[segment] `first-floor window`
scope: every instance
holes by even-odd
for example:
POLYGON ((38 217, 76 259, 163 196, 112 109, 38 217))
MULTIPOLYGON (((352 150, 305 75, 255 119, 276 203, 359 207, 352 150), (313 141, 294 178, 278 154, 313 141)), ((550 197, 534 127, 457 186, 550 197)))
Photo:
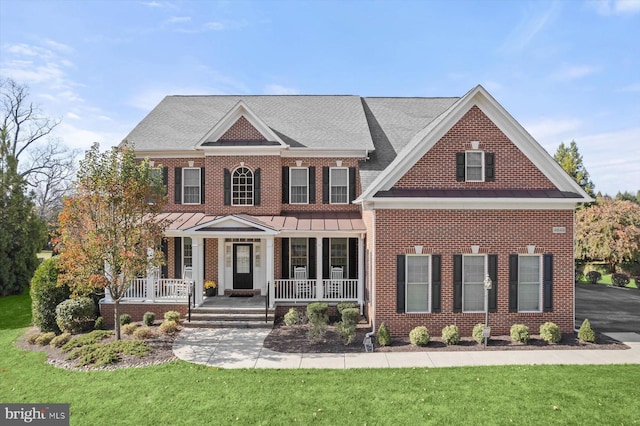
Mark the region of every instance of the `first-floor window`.
POLYGON ((518 260, 518 311, 541 312, 541 262, 541 256, 537 255, 521 255, 518 260))
POLYGON ((183 240, 183 267, 192 267, 193 265, 192 239, 189 237, 184 237, 183 240))
POLYGON ((330 238, 330 267, 343 267, 343 277, 347 277, 348 253, 348 242, 347 238, 330 238))
POLYGON ((426 255, 406 255, 406 312, 430 312, 430 256, 426 255))
POLYGON ((484 279, 487 272, 486 256, 482 255, 465 255, 463 258, 463 290, 462 295, 463 307, 463 311, 468 312, 480 312, 484 311, 484 279))
MULTIPOLYGON (((294 278, 294 272, 296 267, 307 267, 308 251, 308 240, 305 238, 290 238, 290 258, 291 272, 290 276, 294 278)), ((307 268, 307 275, 309 272, 307 268)))

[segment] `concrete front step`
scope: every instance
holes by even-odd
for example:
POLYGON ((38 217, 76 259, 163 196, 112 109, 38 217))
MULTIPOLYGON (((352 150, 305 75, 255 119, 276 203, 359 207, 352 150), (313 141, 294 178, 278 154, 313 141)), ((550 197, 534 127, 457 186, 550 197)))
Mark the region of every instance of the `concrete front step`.
MULTIPOLYGON (((223 313, 199 313, 201 312, 193 313, 192 311, 191 318, 192 320, 213 321, 265 321, 265 317, 264 313, 260 314, 250 313, 239 313, 235 312, 223 313)), ((267 316, 267 320, 273 322, 274 320, 274 314, 270 314, 267 316)))
POLYGON ((274 324, 272 320, 265 323, 264 320, 260 321, 233 321, 227 320, 223 321, 211 320, 194 320, 192 316, 191 322, 185 320, 182 325, 187 328, 257 328, 272 329, 274 324))

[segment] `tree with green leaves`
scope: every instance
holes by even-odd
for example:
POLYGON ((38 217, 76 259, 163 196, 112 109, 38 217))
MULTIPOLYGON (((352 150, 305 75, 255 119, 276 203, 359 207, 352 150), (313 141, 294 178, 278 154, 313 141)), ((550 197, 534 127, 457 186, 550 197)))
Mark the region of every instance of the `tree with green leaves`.
POLYGON ((154 172, 148 160, 138 161, 131 147, 115 147, 105 152, 100 152, 98 144, 94 144, 80 164, 73 196, 66 199, 59 220, 59 246, 63 274, 59 277, 76 294, 85 294, 97 288, 107 289, 114 303, 114 318, 117 339, 120 339, 119 304, 135 278, 140 275, 146 275, 146 270, 163 262, 163 256, 160 250, 148 251, 159 247, 166 222, 155 219, 167 201, 160 176, 154 172))
POLYGON ((555 161, 583 188, 586 193, 592 197, 595 197, 594 190, 594 185, 590 178, 589 174, 584 166, 582 157, 578 150, 577 144, 572 140, 568 147, 562 142, 559 146, 554 156, 555 161))
POLYGON ((630 201, 637 204, 640 204, 640 190, 635 194, 627 191, 623 192, 618 191, 615 198, 618 200, 625 200, 630 201))

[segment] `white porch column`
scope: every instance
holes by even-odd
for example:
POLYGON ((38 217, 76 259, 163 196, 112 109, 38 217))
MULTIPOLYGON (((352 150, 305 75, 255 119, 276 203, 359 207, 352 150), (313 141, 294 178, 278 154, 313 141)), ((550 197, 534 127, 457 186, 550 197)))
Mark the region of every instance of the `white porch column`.
POLYGON ((364 293, 364 238, 362 234, 358 238, 358 303, 360 306, 361 315, 363 313, 364 293))
MULTIPOLYGON (((155 297, 155 278, 154 267, 148 267, 146 273, 146 295, 145 299, 150 301, 154 301, 155 297)), ((154 248, 147 248, 147 260, 153 258, 154 252, 154 248)))
POLYGON ((274 308, 275 292, 274 263, 274 237, 270 236, 266 238, 266 257, 265 264, 267 284, 269 287, 268 294, 269 292, 269 307, 274 308))
POLYGON ((218 286, 218 295, 224 295, 224 291, 226 287, 226 283, 224 282, 225 272, 225 238, 218 238, 218 250, 217 254, 218 274, 217 284, 218 286))
POLYGON ((316 277, 317 275, 316 284, 316 299, 321 300, 324 298, 323 273, 323 238, 317 236, 316 241, 316 277))
POLYGON ((202 270, 204 262, 203 251, 204 253, 203 246, 204 242, 202 237, 192 237, 193 278, 195 285, 195 303, 198 305, 203 302, 203 272, 202 270))

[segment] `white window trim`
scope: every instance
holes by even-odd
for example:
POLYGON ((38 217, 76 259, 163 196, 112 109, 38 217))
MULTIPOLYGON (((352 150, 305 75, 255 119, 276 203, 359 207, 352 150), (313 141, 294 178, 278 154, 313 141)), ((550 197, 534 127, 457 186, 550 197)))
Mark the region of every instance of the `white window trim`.
POLYGON ((290 167, 289 172, 289 204, 305 205, 309 204, 309 167, 290 167), (293 170, 306 170, 307 174, 306 189, 306 202, 293 202, 292 192, 293 182, 292 178, 293 170))
POLYGON ((463 254, 462 269, 462 310, 463 313, 485 313, 484 309, 480 310, 472 310, 474 311, 464 309, 465 303, 465 297, 464 264, 465 266, 464 257, 484 257, 484 276, 488 276, 488 256, 480 254, 463 254))
POLYGON ((182 204, 187 205, 201 205, 201 190, 202 185, 201 178, 201 168, 192 167, 182 168, 182 204), (198 202, 185 202, 185 170, 198 170, 198 202))
POLYGON ((538 296, 538 302, 541 309, 535 310, 520 310, 520 299, 518 295, 518 311, 518 312, 525 313, 543 313, 543 284, 544 264, 544 260, 542 255, 538 254, 518 254, 518 294, 520 290, 520 258, 525 257, 539 257, 539 269, 538 296))
POLYGON ((244 166, 239 166, 234 169, 231 173, 231 206, 254 206, 255 196, 255 172, 248 167, 244 166), (234 183, 233 181, 235 172, 242 168, 244 168, 250 171, 251 175, 251 203, 245 204, 238 204, 234 203, 234 183))
POLYGON ((185 255, 185 247, 187 246, 186 242, 186 238, 190 238, 191 240, 191 255, 190 257, 191 261, 191 265, 189 266, 193 267, 193 239, 190 237, 183 237, 182 240, 182 267, 183 269, 187 266, 185 260, 187 258, 185 255))
POLYGON ((330 167, 329 172, 329 203, 332 204, 342 205, 349 204, 349 167, 330 167), (332 202, 332 170, 346 170, 346 193, 347 197, 345 202, 332 202))
POLYGON ((406 254, 405 257, 405 313, 413 313, 417 314, 424 313, 432 313, 432 260, 431 255, 427 254, 406 254), (428 294, 427 292, 428 300, 428 310, 424 311, 412 311, 408 309, 408 289, 409 265, 408 258, 410 257, 427 257, 429 264, 429 271, 427 279, 428 281, 428 294))
POLYGON ((484 182, 485 180, 485 152, 482 150, 466 150, 465 153, 465 181, 468 182, 484 182), (467 156, 468 153, 480 153, 481 155, 481 177, 479 180, 469 179, 467 156))

